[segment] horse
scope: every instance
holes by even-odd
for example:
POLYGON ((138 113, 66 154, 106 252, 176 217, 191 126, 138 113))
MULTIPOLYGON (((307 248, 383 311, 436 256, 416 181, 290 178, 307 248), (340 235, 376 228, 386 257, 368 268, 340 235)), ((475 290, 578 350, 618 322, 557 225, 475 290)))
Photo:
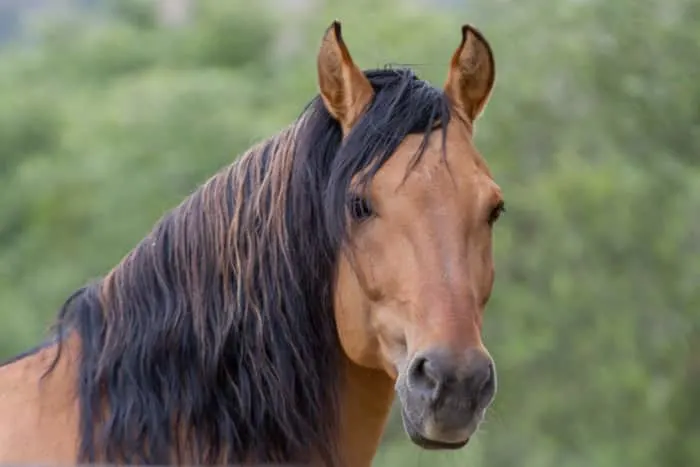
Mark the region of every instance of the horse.
POLYGON ((251 147, 160 218, 150 232, 105 275, 80 287, 62 304, 48 340, 0 367, 0 464, 240 464, 285 463, 368 467, 377 451, 395 398, 399 401, 406 436, 421 449, 462 449, 476 432, 496 394, 496 365, 481 339, 483 315, 494 284, 493 228, 504 209, 504 197, 473 141, 474 124, 490 98, 496 78, 492 49, 480 31, 468 24, 461 28, 461 41, 452 56, 442 89, 419 79, 410 68, 390 67, 362 71, 354 62, 342 35, 340 22, 334 21, 325 31, 317 56, 318 93, 290 126, 251 147))

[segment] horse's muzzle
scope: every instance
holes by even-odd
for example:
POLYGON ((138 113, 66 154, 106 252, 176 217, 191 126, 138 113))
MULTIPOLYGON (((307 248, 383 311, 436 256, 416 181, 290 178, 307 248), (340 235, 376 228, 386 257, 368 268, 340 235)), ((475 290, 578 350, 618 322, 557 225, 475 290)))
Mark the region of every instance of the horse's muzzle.
POLYGON ((402 417, 405 430, 414 443, 426 449, 457 449, 463 447, 476 430, 483 419, 486 408, 491 404, 496 392, 496 371, 492 360, 482 349, 472 348, 463 353, 458 353, 445 349, 432 349, 417 353, 401 374, 397 383, 397 391, 402 407, 402 417))

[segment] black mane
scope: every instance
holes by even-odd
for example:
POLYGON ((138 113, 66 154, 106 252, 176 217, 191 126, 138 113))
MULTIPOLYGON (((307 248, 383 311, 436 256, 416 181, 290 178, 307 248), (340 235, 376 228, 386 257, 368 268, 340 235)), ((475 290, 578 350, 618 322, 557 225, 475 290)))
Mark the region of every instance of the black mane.
POLYGON ((352 176, 367 169, 368 181, 409 133, 428 133, 439 123, 444 130, 450 117, 445 95, 405 69, 385 69, 365 72, 377 93, 366 114, 343 142, 340 128, 316 96, 293 126, 251 149, 211 179, 159 221, 150 233, 104 278, 79 290, 64 304, 56 324, 58 335, 78 334, 82 348, 78 379, 80 410, 80 462, 114 462, 159 464, 184 463, 305 462, 318 455, 329 465, 337 465, 338 395, 342 379, 342 352, 336 333, 332 301, 336 259, 347 229, 346 204, 352 176))

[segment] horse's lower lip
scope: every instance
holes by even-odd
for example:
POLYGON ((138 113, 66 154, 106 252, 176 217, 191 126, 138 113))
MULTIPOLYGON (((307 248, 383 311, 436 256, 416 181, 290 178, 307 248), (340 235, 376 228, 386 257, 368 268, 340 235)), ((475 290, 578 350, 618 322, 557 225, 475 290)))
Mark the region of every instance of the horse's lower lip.
POLYGON ((404 422, 407 433, 412 442, 422 448, 428 450, 454 450, 459 449, 467 445, 470 439, 470 438, 460 442, 446 442, 438 441, 427 438, 422 435, 410 419, 404 413, 402 418, 404 422))
POLYGON ((454 443, 450 443, 438 441, 431 440, 424 437, 418 434, 414 434, 411 438, 413 442, 422 448, 428 450, 456 450, 462 448, 468 444, 469 438, 462 442, 454 443))

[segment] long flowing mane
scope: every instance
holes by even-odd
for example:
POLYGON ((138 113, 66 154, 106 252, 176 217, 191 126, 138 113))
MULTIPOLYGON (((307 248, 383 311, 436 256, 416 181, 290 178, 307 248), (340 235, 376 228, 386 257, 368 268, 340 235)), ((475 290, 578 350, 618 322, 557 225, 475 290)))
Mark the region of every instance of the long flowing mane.
POLYGON ((371 106, 346 139, 317 95, 293 125, 249 150, 235 162, 215 175, 157 223, 151 232, 105 277, 80 289, 63 305, 56 324, 57 336, 78 335, 81 348, 77 383, 80 409, 80 461, 162 464, 188 462, 198 464, 260 462, 305 462, 318 455, 327 466, 337 464, 338 396, 343 377, 341 355, 332 306, 334 267, 347 230, 347 196, 353 175, 366 172, 368 181, 409 133, 428 133, 439 123, 443 129, 450 117, 445 95, 404 68, 365 71, 376 93, 371 106))

